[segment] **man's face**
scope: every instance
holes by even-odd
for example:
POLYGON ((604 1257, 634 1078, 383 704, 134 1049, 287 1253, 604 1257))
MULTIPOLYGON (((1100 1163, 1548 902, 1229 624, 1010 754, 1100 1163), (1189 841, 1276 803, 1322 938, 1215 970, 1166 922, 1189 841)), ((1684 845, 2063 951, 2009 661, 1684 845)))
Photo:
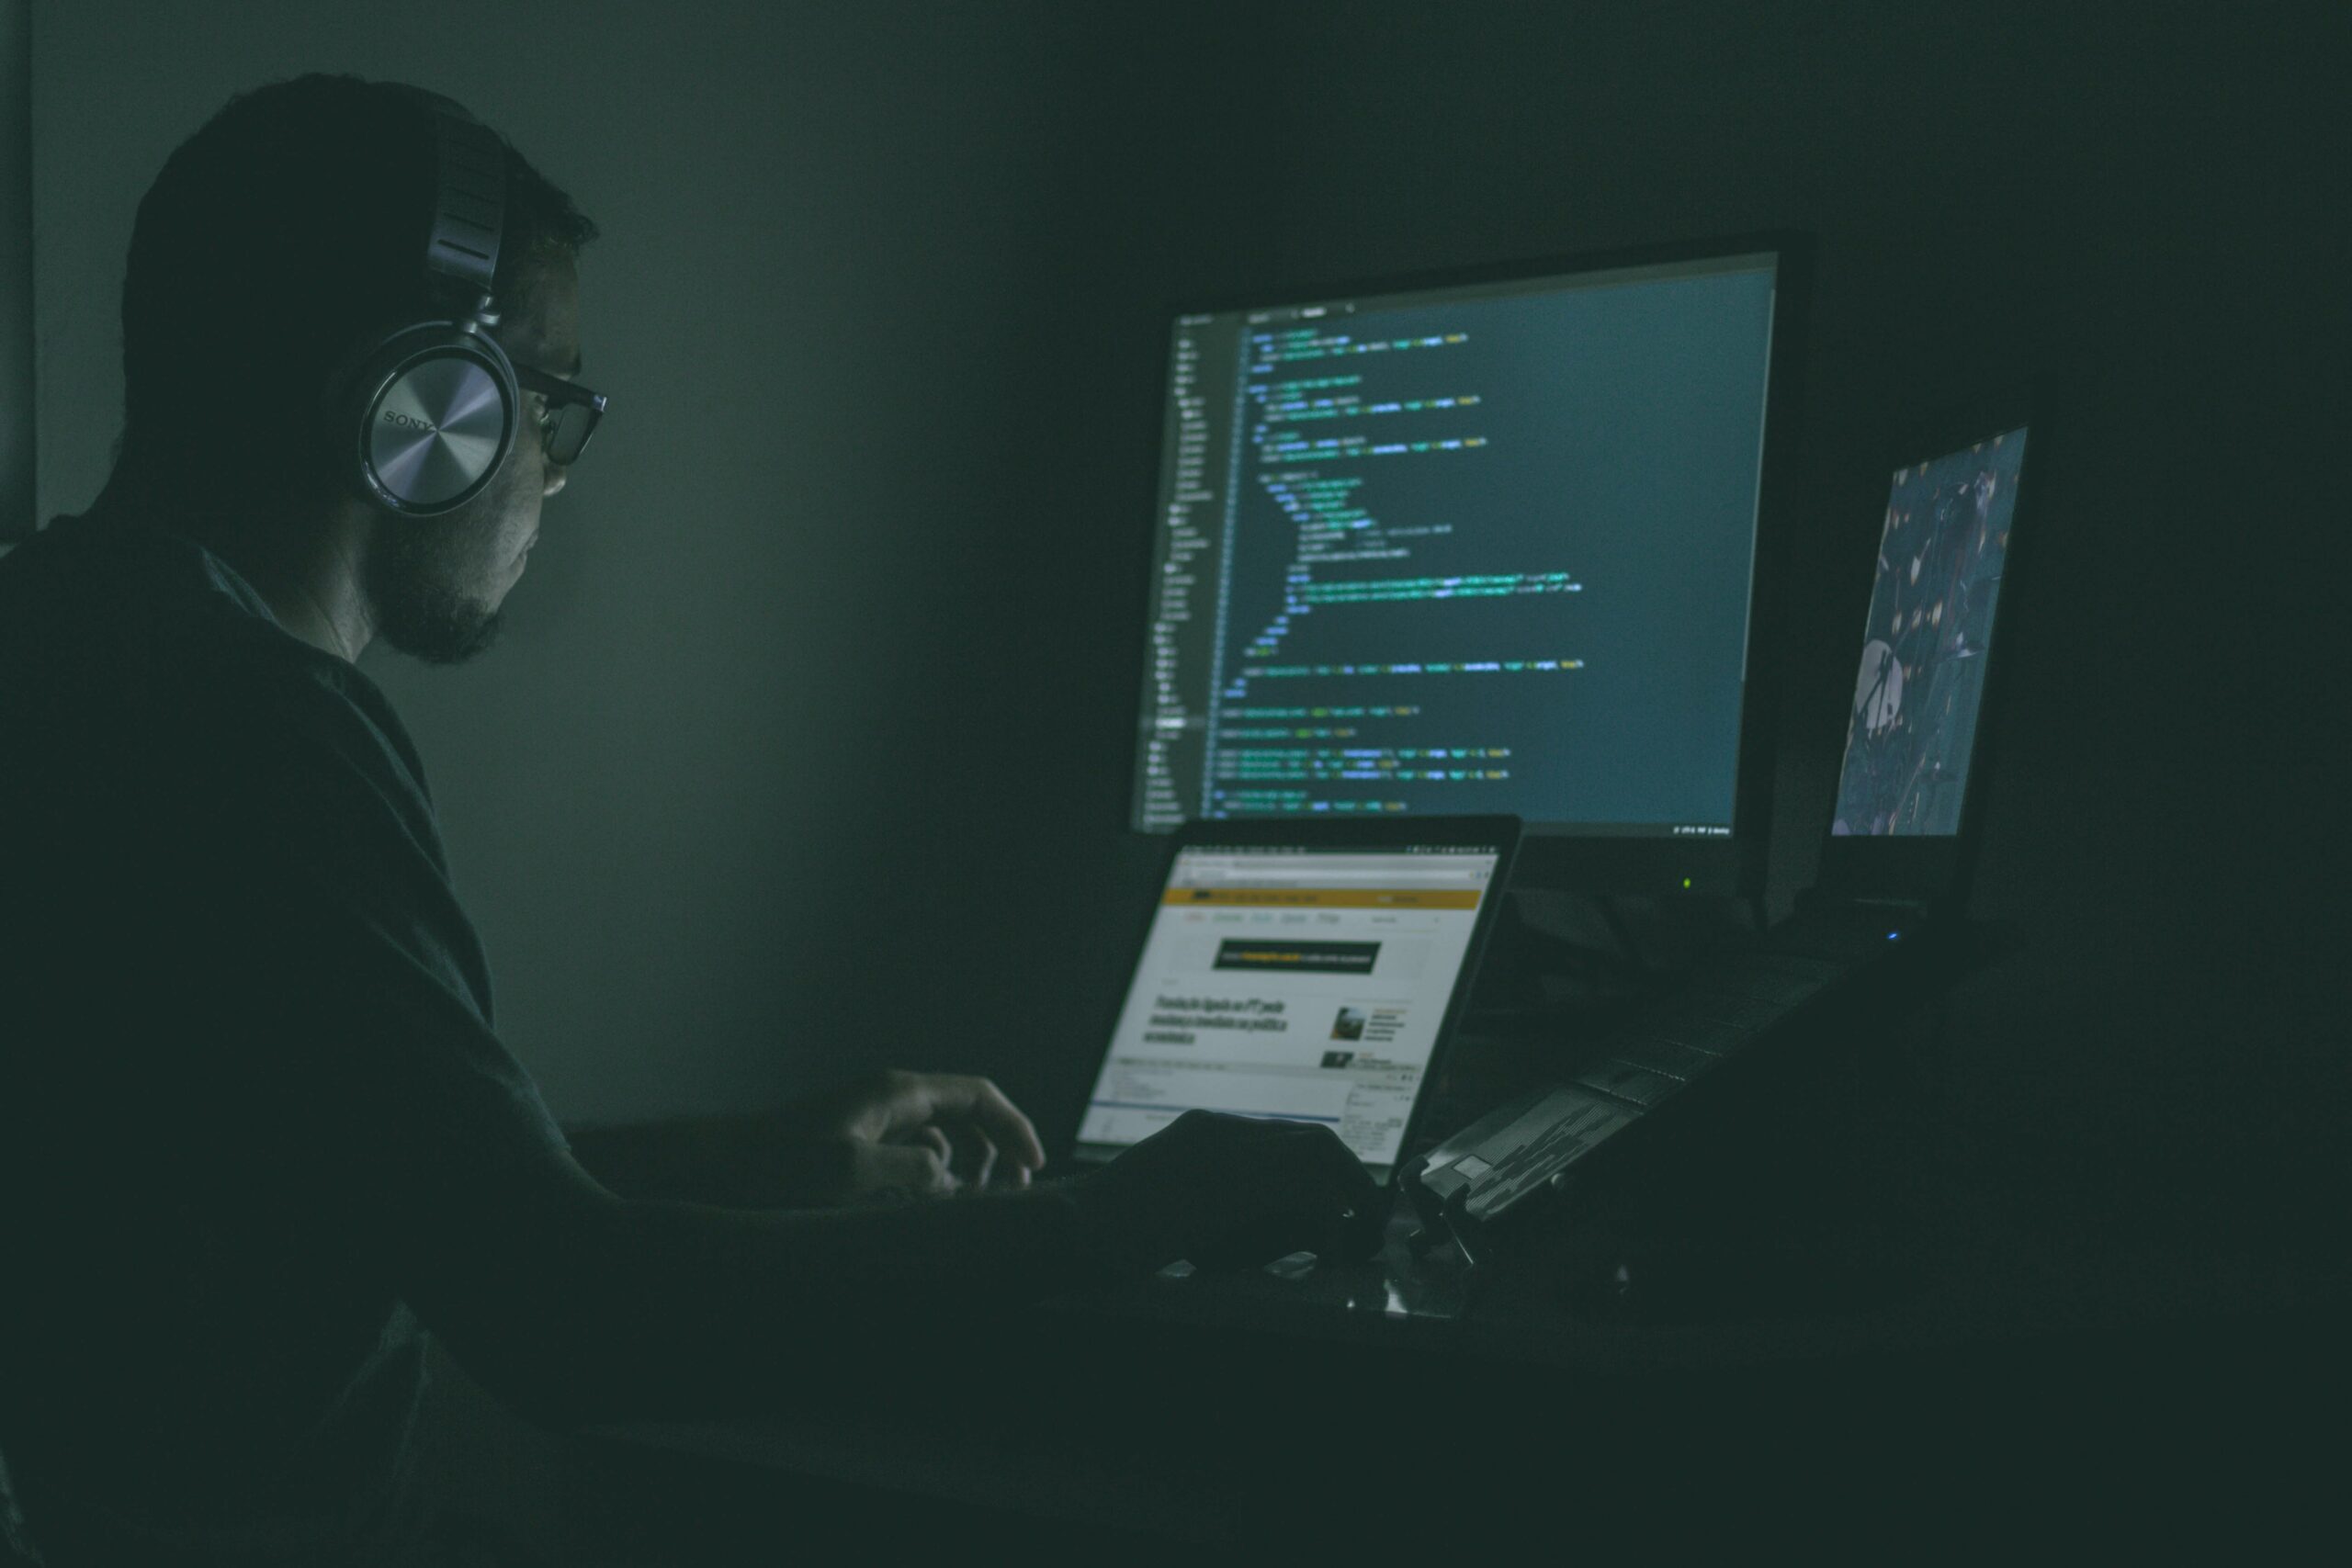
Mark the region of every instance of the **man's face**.
MULTIPOLYGON (((506 459, 482 491, 461 507, 440 516, 412 519, 385 514, 378 518, 363 565, 363 581, 379 633, 392 648, 426 662, 454 665, 483 653, 496 639, 503 598, 522 574, 530 546, 537 536, 543 502, 563 487, 568 470, 547 462, 538 421, 544 400, 526 390, 517 434, 506 459)), ((514 361, 554 375, 571 377, 579 371, 577 269, 567 256, 536 269, 521 300, 508 304, 494 336, 514 361)))

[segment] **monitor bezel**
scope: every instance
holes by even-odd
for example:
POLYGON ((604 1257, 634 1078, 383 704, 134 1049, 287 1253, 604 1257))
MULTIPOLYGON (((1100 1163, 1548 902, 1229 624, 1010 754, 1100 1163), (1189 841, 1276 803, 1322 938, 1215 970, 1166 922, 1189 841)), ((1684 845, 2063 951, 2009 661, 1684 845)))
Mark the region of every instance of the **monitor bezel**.
MULTIPOLYGON (((1929 909, 1955 908, 1964 903, 1983 832, 1984 809, 2016 654, 2018 578, 2020 552, 2030 558, 2047 473, 2052 393, 2048 378, 2040 378, 1941 408, 1914 420, 1881 442, 1881 470, 1890 483, 1903 468, 1949 457, 1976 443, 2021 428, 2026 432, 2003 565, 2001 592, 1996 601, 1975 732, 1957 830, 1948 836, 1838 836, 1832 833, 1845 750, 1841 740, 1820 823, 1821 858, 1814 886, 1823 895, 1849 900, 1916 904, 1929 909)), ((1853 658, 1841 660, 1839 692, 1850 717, 1853 658)), ((1877 556, 1875 537, 1867 557, 1871 565, 1857 621, 1865 621, 1877 556)))
MULTIPOLYGON (((1774 257, 1775 279, 1745 681, 1731 832, 1722 837, 1590 833, 1568 825, 1525 820, 1514 886, 1580 892, 1753 897, 1763 892, 1771 822, 1779 672, 1766 629, 1777 625, 1795 468, 1805 310, 1810 292, 1814 241, 1807 231, 1782 228, 1301 285, 1287 285, 1172 302, 1160 312, 1159 442, 1142 513, 1157 538, 1160 468, 1166 459, 1167 392, 1174 372, 1175 327, 1181 316, 1307 305, 1326 300, 1768 254, 1774 257)), ((1159 836, 1136 825, 1138 764, 1135 740, 1152 716, 1148 636, 1136 639, 1132 689, 1137 704, 1130 728, 1124 829, 1140 836, 1159 836)), ((1144 550, 1139 597, 1148 622, 1157 585, 1151 548, 1144 550)), ((1320 820, 1314 818, 1191 818, 1222 824, 1320 820)))
MULTIPOLYGON (((1130 941, 1126 979, 1097 1037, 1104 1043, 1091 1060, 1072 1125, 1082 1128, 1087 1107, 1134 984, 1136 969, 1154 928, 1179 857, 1188 849, 1226 845, 1341 852, 1416 844, 1467 850, 1495 846, 1498 857, 1489 897, 1482 900, 1411 1111, 1399 1135, 1398 1149, 1412 1149, 1432 1098, 1430 1087, 1454 1043, 1492 930, 1513 879, 1517 854, 1523 847, 1523 822, 1513 815, 1284 818, 1193 818, 1170 834, 1148 905, 1130 941)), ((1105 1162, 1131 1145, 1090 1144, 1071 1135, 1072 1162, 1086 1168, 1105 1162)), ((1404 1160, 1385 1165, 1366 1162, 1366 1168, 1384 1188, 1392 1187, 1404 1160)))

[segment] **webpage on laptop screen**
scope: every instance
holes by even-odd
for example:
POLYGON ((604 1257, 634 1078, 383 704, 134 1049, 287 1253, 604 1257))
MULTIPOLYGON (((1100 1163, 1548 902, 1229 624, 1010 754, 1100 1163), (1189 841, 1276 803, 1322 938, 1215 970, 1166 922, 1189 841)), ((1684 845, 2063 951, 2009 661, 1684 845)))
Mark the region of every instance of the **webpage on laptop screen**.
POLYGON ((1202 848, 1182 851, 1161 898, 1079 1134, 1081 1145, 1123 1145, 1141 1140, 1190 1108, 1329 1124, 1368 1165, 1394 1164, 1496 866, 1497 854, 1451 848, 1339 852, 1202 848))

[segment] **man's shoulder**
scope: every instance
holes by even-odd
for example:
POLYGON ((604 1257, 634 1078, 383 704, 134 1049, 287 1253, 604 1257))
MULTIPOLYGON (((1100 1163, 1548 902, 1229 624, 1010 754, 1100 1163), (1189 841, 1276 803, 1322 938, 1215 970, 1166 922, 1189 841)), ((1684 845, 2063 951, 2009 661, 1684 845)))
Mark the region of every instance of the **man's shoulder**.
POLYGON ((413 744, 387 700, 367 676, 338 659, 280 637, 270 638, 241 631, 207 644, 200 664, 190 669, 187 748, 207 784, 199 795, 227 808, 225 817, 263 834, 311 840, 388 835, 438 866, 443 858, 435 810, 413 744))
POLYGON ((379 797, 420 833, 431 802, 414 745, 383 692, 358 669, 286 633, 251 586, 209 550, 184 537, 64 517, 0 562, 0 635, 12 673, 0 703, 22 758, 62 784, 87 778, 111 795, 145 794, 141 780, 187 802, 217 799, 222 792, 268 798, 279 784, 312 788, 334 779, 365 786, 356 798, 379 797))
POLYGON ((372 680, 345 660, 305 645, 272 627, 250 622, 225 627, 203 642, 198 675, 211 709, 232 722, 290 742, 325 748, 360 770, 414 794, 425 793, 413 744, 390 702, 372 680))

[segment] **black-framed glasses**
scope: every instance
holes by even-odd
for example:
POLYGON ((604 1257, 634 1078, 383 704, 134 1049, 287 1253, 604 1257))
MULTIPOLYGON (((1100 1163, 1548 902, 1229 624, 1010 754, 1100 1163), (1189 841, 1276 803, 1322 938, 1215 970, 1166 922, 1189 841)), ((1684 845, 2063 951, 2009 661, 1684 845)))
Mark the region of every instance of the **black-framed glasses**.
POLYGON ((538 393, 547 400, 547 412, 538 418, 548 462, 561 467, 575 463, 606 409, 607 398, 579 384, 517 363, 514 367, 518 384, 527 391, 538 393))

